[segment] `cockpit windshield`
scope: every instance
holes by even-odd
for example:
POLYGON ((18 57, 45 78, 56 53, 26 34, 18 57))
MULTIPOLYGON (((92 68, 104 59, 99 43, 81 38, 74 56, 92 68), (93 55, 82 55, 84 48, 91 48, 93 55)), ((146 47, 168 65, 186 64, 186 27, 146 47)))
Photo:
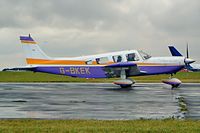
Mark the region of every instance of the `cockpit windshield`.
POLYGON ((142 51, 138 51, 141 56, 144 60, 146 60, 152 57, 146 53, 142 51))

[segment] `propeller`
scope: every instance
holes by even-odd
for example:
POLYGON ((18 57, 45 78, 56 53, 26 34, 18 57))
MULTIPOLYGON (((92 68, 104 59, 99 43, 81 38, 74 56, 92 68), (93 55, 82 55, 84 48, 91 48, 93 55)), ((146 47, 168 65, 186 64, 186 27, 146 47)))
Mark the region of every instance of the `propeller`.
POLYGON ((187 58, 189 58, 189 54, 188 45, 188 41, 187 43, 186 50, 187 58))
POLYGON ((187 42, 186 49, 186 55, 185 62, 186 66, 187 66, 192 63, 196 61, 190 58, 189 57, 189 49, 188 44, 187 42))

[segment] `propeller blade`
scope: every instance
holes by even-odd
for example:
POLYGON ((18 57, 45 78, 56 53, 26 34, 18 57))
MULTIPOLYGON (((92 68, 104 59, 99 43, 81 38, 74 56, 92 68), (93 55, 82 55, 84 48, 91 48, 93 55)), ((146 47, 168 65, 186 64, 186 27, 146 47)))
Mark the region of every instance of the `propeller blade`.
POLYGON ((194 60, 189 58, 185 58, 185 61, 184 61, 186 65, 188 65, 196 61, 194 60))
POLYGON ((189 53, 188 46, 188 42, 187 45, 186 50, 187 58, 189 58, 189 53))

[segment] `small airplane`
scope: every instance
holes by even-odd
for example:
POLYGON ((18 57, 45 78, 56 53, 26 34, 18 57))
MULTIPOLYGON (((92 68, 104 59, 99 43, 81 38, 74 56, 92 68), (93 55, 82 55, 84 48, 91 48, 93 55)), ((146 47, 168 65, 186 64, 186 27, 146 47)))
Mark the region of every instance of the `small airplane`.
MULTIPOLYGON (((200 71, 200 64, 186 64, 185 68, 190 71, 195 72, 196 72, 200 71)), ((183 57, 183 55, 173 46, 168 46, 170 51, 173 57, 174 56, 178 56, 183 57)), ((189 58, 188 43, 186 49, 187 57, 185 58, 189 58)))
MULTIPOLYGON (((48 73, 53 74, 64 75, 73 77, 86 78, 121 78, 118 80, 114 81, 114 84, 118 85, 122 88, 130 87, 136 82, 128 78, 134 76, 154 75, 163 74, 171 74, 171 75, 175 74, 186 66, 186 64, 194 63, 194 60, 184 57, 180 56, 174 57, 153 57, 140 50, 130 50, 100 54, 84 56, 75 57, 59 58, 53 58, 48 56, 42 51, 37 43, 33 39, 30 34, 27 36, 20 36, 21 43, 26 54, 26 61, 28 65, 27 67, 10 68, 4 69, 4 71, 13 70, 24 70, 28 71, 48 73)), ((163 81, 164 83, 172 85, 172 87, 178 87, 181 83, 181 81, 175 78, 171 78, 163 81)))

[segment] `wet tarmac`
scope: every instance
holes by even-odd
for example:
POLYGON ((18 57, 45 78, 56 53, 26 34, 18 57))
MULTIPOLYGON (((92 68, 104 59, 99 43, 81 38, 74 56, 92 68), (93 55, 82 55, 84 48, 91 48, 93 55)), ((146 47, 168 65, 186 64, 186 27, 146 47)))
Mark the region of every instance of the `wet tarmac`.
POLYGON ((170 86, 162 84, 137 84, 130 89, 120 89, 119 87, 112 84, 90 83, 24 83, 0 83, 0 119, 9 118, 26 118, 49 119, 93 119, 114 120, 143 119, 163 119, 167 118, 188 119, 200 119, 200 84, 184 84, 179 88, 171 90, 170 86))

